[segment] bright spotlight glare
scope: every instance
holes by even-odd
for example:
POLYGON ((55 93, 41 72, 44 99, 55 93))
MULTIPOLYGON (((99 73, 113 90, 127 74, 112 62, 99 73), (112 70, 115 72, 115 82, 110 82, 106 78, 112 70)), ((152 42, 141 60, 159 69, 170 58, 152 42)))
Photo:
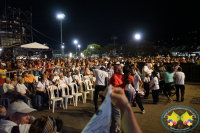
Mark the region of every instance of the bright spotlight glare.
POLYGON ((72 53, 69 54, 70 58, 72 57, 72 53))
POLYGON ((140 34, 136 34, 135 37, 135 39, 139 40, 141 38, 140 34))
POLYGON ((63 44, 61 47, 64 48, 63 44))
POLYGON ((58 14, 57 17, 59 19, 64 19, 65 15, 63 14, 58 14))
POLYGON ((74 44, 77 44, 79 42, 76 40, 74 40, 74 44))
POLYGON ((80 45, 78 45, 78 48, 80 48, 80 45))

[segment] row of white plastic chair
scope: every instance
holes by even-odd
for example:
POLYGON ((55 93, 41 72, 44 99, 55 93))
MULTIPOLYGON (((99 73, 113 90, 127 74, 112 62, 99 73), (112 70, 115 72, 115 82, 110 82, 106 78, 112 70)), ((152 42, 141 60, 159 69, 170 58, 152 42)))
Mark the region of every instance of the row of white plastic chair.
POLYGON ((48 95, 50 96, 49 99, 49 110, 50 108, 51 103, 52 105, 52 110, 53 114, 56 106, 57 101, 60 101, 64 109, 67 109, 68 99, 72 99, 73 103, 74 101, 74 106, 77 106, 78 101, 78 97, 81 97, 83 101, 83 103, 86 103, 87 95, 88 94, 90 94, 91 98, 91 100, 93 100, 93 96, 94 88, 93 90, 92 85, 90 81, 91 80, 87 80, 83 81, 86 90, 81 92, 79 90, 77 84, 73 83, 70 84, 71 88, 72 88, 71 92, 72 92, 70 96, 69 93, 69 89, 67 85, 65 86, 59 86, 59 87, 62 91, 62 96, 59 97, 59 95, 58 88, 54 88, 57 87, 52 85, 50 87, 49 85, 47 92, 48 90, 48 95), (57 97, 55 97, 54 92, 55 89, 57 89, 57 97), (76 91, 75 93, 74 86, 76 87, 76 91), (65 88, 67 89, 67 93, 66 95, 65 88), (63 99, 65 100, 65 104, 64 106, 63 102, 64 104, 63 99))

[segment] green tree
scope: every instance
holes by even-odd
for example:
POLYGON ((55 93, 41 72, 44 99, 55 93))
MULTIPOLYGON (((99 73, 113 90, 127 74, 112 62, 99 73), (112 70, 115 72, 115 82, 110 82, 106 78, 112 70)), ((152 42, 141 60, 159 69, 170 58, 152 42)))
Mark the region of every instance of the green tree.
POLYGON ((102 47, 100 45, 96 44, 91 44, 87 46, 87 50, 86 48, 83 52, 84 55, 89 56, 87 55, 99 54, 101 57, 102 51, 102 47))

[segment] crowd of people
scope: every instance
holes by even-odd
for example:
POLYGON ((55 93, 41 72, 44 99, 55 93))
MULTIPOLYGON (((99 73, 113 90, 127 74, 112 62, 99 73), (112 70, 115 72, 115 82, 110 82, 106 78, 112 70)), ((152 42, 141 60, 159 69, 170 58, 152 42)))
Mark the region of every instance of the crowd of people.
MULTIPOLYGON (((137 123, 132 123, 136 121, 133 114, 128 111, 124 110, 124 106, 129 111, 131 106, 136 106, 136 102, 143 115, 145 111, 142 101, 143 98, 146 99, 150 98, 148 93, 152 92, 152 100, 155 105, 159 103, 159 94, 162 93, 166 96, 168 104, 172 102, 171 90, 176 87, 176 100, 179 101, 179 88, 181 91, 181 101, 184 102, 185 85, 184 87, 185 76, 179 63, 193 63, 200 64, 200 58, 193 58, 167 57, 165 58, 157 56, 158 57, 124 58, 120 57, 114 58, 88 58, 74 59, 70 58, 60 59, 49 59, 27 60, 22 60, 18 59, 14 60, 0 62, 0 81, 1 97, 9 98, 14 107, 13 103, 20 104, 19 106, 26 106, 26 108, 30 108, 28 103, 30 99, 34 109, 30 109, 31 111, 27 112, 17 110, 16 112, 28 114, 38 108, 36 96, 40 95, 43 99, 42 105, 45 109, 48 105, 51 97, 48 92, 49 90, 49 86, 53 86, 55 96, 58 97, 63 95, 63 91, 65 91, 66 95, 72 95, 75 93, 87 92, 87 88, 84 81, 86 76, 89 77, 90 84, 94 89, 94 110, 98 111, 98 96, 102 97, 102 103, 103 101, 107 86, 110 84, 114 87, 120 87, 120 92, 118 88, 113 88, 114 91, 110 98, 115 98, 119 100, 123 99, 122 103, 127 104, 125 105, 116 103, 116 102, 112 101, 112 123, 110 128, 110 132, 120 132, 121 121, 123 122, 127 120, 126 116, 120 115, 128 113, 132 118, 130 122, 130 126, 124 127, 127 133, 131 129, 141 132, 140 128, 138 127, 137 123), (138 62, 142 62, 145 63, 141 71, 138 67, 138 62), (169 65, 165 67, 164 63, 169 63, 169 65), (121 98, 117 97, 119 95, 123 96, 121 98), (127 97, 125 101, 123 95, 127 97), (73 87, 71 83, 75 83, 73 87)), ((50 123, 51 130, 56 132, 56 119, 49 116, 42 116, 36 119, 27 129, 33 129, 38 126, 37 124, 46 122, 50 123)), ((10 115, 7 110, 6 118, 9 120, 14 122, 11 127, 24 123, 17 123, 10 115)), ((46 128, 38 127, 38 131, 40 130, 44 132, 46 128)), ((4 126, 2 122, 0 124, 0 129, 4 126)), ((39 125, 46 126, 45 124, 39 124, 39 125)), ((11 133, 12 128, 8 129, 11 133)), ((11 113, 15 115, 15 111, 11 113)), ((1 110, 4 107, 0 107, 1 110)), ((59 122, 62 126, 62 122, 59 122)), ((21 133, 21 129, 18 129, 21 133)))

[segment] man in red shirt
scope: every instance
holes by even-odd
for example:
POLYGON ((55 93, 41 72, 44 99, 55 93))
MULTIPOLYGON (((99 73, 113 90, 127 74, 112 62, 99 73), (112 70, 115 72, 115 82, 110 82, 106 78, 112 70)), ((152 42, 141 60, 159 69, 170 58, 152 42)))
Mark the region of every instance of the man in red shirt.
MULTIPOLYGON (((112 103, 112 115, 111 117, 112 121, 111 125, 110 130, 111 133, 118 133, 122 132, 120 130, 120 121, 121 117, 119 108, 115 107, 112 103)), ((114 73, 110 80, 109 84, 113 84, 111 85, 115 87, 120 87, 124 88, 122 77, 122 69, 120 65, 115 65, 114 68, 114 73)))

